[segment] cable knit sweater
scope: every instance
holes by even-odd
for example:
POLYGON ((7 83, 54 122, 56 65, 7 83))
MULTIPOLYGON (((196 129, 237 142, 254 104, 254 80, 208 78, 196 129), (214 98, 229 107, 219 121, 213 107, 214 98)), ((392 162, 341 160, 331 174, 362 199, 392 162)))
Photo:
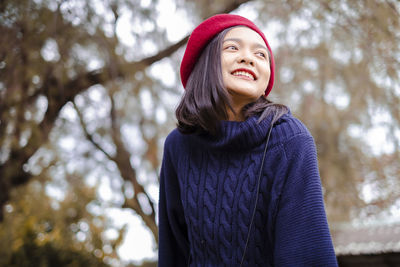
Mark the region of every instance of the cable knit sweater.
MULTIPOLYGON (((160 179, 159 218, 159 267, 173 267, 188 266, 190 254, 190 266, 239 266, 244 249, 256 195, 257 181, 267 134, 271 120, 267 118, 258 124, 256 117, 252 117, 243 122, 226 121, 222 122, 220 135, 214 137, 207 135, 183 135, 177 130, 172 131, 166 139, 160 179)), ((243 266, 275 266, 280 267, 311 266, 337 266, 336 260, 325 213, 314 141, 306 127, 289 113, 280 118, 273 128, 263 169, 256 213, 243 266)))

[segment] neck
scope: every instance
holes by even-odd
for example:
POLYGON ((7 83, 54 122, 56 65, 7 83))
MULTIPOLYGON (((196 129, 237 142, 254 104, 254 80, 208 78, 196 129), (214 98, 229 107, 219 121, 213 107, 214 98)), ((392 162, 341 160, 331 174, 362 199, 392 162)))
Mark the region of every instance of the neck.
POLYGON ((228 118, 229 121, 244 121, 245 119, 242 113, 242 111, 243 107, 252 102, 257 101, 254 98, 246 96, 242 96, 233 92, 230 92, 231 100, 231 104, 234 111, 234 112, 229 108, 227 108, 228 118))
POLYGON ((244 117, 241 111, 242 109, 242 107, 239 107, 233 106, 234 113, 229 107, 227 110, 228 116, 228 120, 231 121, 244 121, 244 117))

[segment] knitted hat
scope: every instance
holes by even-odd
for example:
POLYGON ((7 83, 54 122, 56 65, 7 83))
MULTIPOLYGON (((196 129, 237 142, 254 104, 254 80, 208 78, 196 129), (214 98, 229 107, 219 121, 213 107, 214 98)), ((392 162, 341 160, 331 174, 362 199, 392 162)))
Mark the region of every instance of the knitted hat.
POLYGON ((204 21, 194 29, 190 37, 181 63, 180 72, 182 84, 185 88, 189 77, 198 59, 206 45, 220 32, 227 28, 240 25, 245 26, 257 32, 263 39, 270 53, 270 76, 269 83, 265 91, 265 96, 267 96, 273 87, 274 79, 274 71, 275 67, 273 55, 270 47, 264 35, 258 27, 251 21, 239 15, 225 14, 219 14, 209 18, 204 21))

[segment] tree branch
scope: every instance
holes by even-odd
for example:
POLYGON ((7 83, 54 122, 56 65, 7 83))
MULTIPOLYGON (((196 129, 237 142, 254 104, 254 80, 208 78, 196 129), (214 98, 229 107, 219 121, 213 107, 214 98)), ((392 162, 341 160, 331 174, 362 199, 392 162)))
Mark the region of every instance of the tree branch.
POLYGON ((137 181, 136 171, 133 167, 130 162, 130 154, 126 148, 123 142, 117 117, 115 107, 115 103, 112 95, 110 92, 111 106, 110 113, 112 129, 112 138, 117 150, 114 160, 120 172, 122 178, 132 184, 134 190, 134 194, 133 198, 129 199, 125 198, 125 202, 123 206, 128 206, 134 210, 143 220, 151 231, 157 243, 158 241, 158 233, 157 226, 155 220, 155 209, 154 204, 142 185, 137 181), (151 208, 151 213, 147 214, 143 211, 142 207, 139 202, 138 197, 139 194, 143 194, 146 198, 151 208))
MULTIPOLYGON (((107 71, 108 66, 95 71, 84 72, 68 82, 63 83, 62 78, 58 78, 53 70, 43 77, 43 83, 42 87, 38 89, 37 94, 42 94, 47 97, 48 107, 43 119, 39 124, 32 125, 31 134, 26 146, 22 148, 15 148, 11 150, 7 161, 0 165, 0 196, 0 208, 2 208, 9 198, 9 192, 12 187, 27 183, 33 175, 24 170, 23 166, 29 159, 42 145, 48 141, 49 134, 54 125, 55 120, 57 119, 60 111, 67 102, 73 101, 74 97, 88 88, 96 84, 104 84, 116 78, 125 78, 127 74, 123 67, 125 66, 130 67, 129 76, 132 75, 131 67, 138 71, 143 70, 147 67, 157 61, 169 56, 182 46, 187 40, 189 36, 186 36, 176 43, 160 51, 155 55, 142 59, 143 60, 123 65, 117 65, 117 73, 110 76, 107 71)), ((123 149, 123 145, 118 136, 114 136, 116 141, 118 158, 121 157, 123 165, 119 166, 120 170, 129 170, 125 173, 120 174, 125 178, 131 180, 136 192, 145 192, 136 180, 136 171, 130 166, 129 157, 129 153, 123 149), (122 167, 127 166, 129 167, 126 169, 122 167)), ((250 0, 240 1, 234 1, 224 9, 217 13, 228 13, 250 0)), ((0 222, 3 214, 0 210, 0 222)), ((122 163, 119 159, 115 161, 122 163)))
POLYGON ((122 207, 125 208, 129 208, 135 211, 143 220, 152 233, 155 239, 156 244, 158 244, 158 228, 155 222, 155 218, 144 213, 144 212, 139 203, 137 198, 132 198, 130 199, 125 199, 125 201, 122 207))
POLYGON ((85 136, 90 143, 96 148, 102 152, 109 160, 114 161, 115 159, 114 157, 107 152, 101 147, 99 143, 98 143, 94 140, 93 135, 88 132, 86 123, 84 121, 83 116, 76 104, 75 101, 72 101, 73 104, 78 116, 82 129, 84 132, 85 136))

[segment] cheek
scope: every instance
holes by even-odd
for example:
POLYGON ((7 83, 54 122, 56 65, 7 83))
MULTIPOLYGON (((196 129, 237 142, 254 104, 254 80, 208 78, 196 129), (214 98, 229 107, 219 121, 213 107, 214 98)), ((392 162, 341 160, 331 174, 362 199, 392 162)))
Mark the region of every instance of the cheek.
POLYGON ((270 70, 268 65, 266 72, 265 70, 262 75, 262 80, 266 82, 267 84, 267 86, 270 78, 270 70))
POLYGON ((230 83, 230 80, 229 73, 225 71, 222 71, 222 81, 225 88, 228 87, 229 87, 230 83))
POLYGON ((226 56, 221 56, 221 67, 222 71, 224 71, 228 70, 229 65, 229 61, 226 56))
POLYGON ((221 68, 222 76, 224 84, 229 80, 230 76, 230 66, 229 61, 225 58, 222 57, 221 60, 221 68))

